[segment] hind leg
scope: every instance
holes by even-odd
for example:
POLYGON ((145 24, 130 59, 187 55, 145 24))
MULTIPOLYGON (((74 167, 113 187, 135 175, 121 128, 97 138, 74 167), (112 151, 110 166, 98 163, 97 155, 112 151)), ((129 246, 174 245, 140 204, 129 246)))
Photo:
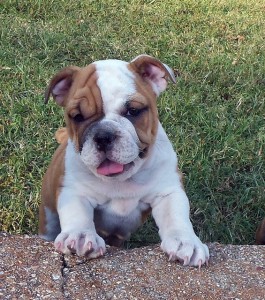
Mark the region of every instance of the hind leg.
POLYGON ((50 241, 54 241, 57 236, 61 231, 60 223, 58 213, 49 209, 48 207, 44 207, 43 205, 40 206, 39 217, 39 236, 44 239, 50 241))

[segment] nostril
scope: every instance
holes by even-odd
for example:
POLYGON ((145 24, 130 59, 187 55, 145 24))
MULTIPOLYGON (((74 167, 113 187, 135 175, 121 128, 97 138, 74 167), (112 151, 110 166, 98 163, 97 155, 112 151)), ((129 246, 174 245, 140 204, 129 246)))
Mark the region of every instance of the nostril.
POLYGON ((116 138, 116 136, 114 133, 107 131, 100 131, 96 133, 93 139, 95 143, 98 150, 101 151, 105 152, 111 150, 112 146, 113 146, 113 142, 116 138))

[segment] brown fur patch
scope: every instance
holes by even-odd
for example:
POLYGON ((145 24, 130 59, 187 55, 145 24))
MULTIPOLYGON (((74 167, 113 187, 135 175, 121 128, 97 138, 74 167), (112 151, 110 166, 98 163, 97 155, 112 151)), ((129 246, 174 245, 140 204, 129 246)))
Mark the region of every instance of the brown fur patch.
POLYGON ((39 234, 43 235, 46 234, 46 225, 47 219, 46 221, 45 207, 47 207, 53 212, 57 212, 57 201, 62 185, 63 178, 64 174, 64 159, 65 155, 66 141, 58 147, 54 155, 51 163, 49 167, 44 176, 42 186, 41 195, 42 201, 39 210, 39 234), (53 167, 56 166, 56 168, 53 167))
POLYGON ((98 77, 96 73, 96 68, 94 64, 91 64, 83 68, 73 67, 69 67, 62 70, 53 77, 47 89, 45 97, 47 103, 50 94, 52 94, 57 103, 65 108, 65 120, 69 136, 74 142, 78 151, 82 148, 82 141, 84 132, 90 124, 99 119, 103 116, 103 108, 101 95, 99 87, 97 85, 97 81, 98 77), (66 88, 62 90, 60 95, 53 94, 54 89, 58 83, 63 80, 67 83, 66 88))
POLYGON ((142 78, 132 65, 130 64, 128 67, 130 71, 135 74, 135 82, 137 93, 133 95, 131 101, 134 101, 140 103, 148 108, 144 114, 140 118, 136 120, 135 124, 136 131, 140 141, 141 141, 141 148, 144 149, 150 145, 154 143, 157 132, 158 124, 158 113, 156 103, 156 95, 153 90, 149 82, 143 80, 142 78))
POLYGON ((103 116, 103 108, 101 95, 100 90, 97 85, 97 79, 98 79, 95 66, 93 64, 86 67, 75 73, 75 77, 68 96, 66 101, 65 118, 70 138, 75 142, 78 152, 82 146, 82 142, 84 133, 88 126, 99 119, 103 116), (74 119, 77 115, 81 115, 85 119, 81 122, 70 122, 70 119, 74 119))
POLYGON ((69 136, 68 135, 67 128, 65 127, 61 127, 63 128, 60 128, 56 131, 55 136, 56 141, 60 144, 63 144, 61 143, 66 142, 69 136))

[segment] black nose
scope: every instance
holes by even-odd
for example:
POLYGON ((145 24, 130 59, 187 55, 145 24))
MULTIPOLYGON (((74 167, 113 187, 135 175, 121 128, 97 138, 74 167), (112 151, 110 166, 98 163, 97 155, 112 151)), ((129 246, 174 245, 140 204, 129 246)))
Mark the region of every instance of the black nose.
POLYGON ((113 142, 116 138, 117 137, 115 134, 115 133, 108 131, 104 131, 100 130, 95 134, 93 139, 95 143, 98 150, 104 152, 110 151, 111 150, 113 146, 113 142))

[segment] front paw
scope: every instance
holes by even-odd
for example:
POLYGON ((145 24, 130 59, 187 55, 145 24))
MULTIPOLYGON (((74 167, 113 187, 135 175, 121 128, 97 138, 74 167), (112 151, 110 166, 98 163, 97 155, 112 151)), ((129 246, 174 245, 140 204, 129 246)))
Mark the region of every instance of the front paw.
POLYGON ((183 238, 168 237, 162 240, 161 247, 164 252, 168 254, 170 260, 174 261, 175 260, 183 261, 183 265, 195 266, 201 267, 204 263, 208 264, 209 256, 209 251, 207 246, 201 242, 199 238, 195 234, 191 234, 183 238))
POLYGON ((56 250, 62 253, 67 254, 74 253, 79 256, 85 256, 89 258, 95 258, 101 256, 106 252, 106 248, 104 240, 95 232, 91 230, 84 230, 82 231, 69 231, 60 233, 55 240, 54 244, 56 250))

